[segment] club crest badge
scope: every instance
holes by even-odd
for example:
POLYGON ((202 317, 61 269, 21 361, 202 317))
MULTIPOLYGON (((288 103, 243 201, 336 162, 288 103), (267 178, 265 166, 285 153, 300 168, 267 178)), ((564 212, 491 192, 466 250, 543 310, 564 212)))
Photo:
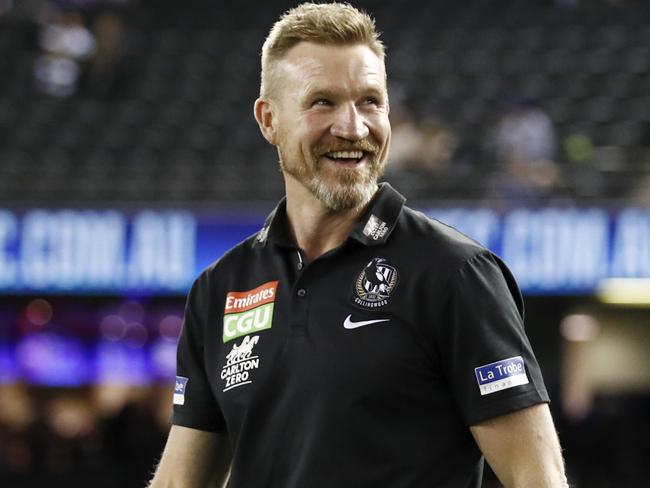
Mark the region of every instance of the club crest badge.
POLYGON ((354 303, 365 308, 373 309, 385 306, 389 300, 398 283, 398 273, 395 267, 388 264, 384 258, 374 258, 366 265, 359 275, 355 283, 354 294, 354 303))

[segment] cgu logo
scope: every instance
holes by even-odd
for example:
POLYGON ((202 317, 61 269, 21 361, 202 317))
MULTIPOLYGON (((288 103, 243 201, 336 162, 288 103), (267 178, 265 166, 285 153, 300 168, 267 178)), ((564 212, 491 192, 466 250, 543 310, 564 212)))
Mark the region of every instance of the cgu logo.
POLYGON ((225 315, 223 322, 223 340, 226 342, 235 338, 248 334, 252 331, 257 331, 270 328, 272 324, 272 320, 274 304, 270 303, 242 313, 225 315))
POLYGON ((222 338, 224 343, 253 332, 271 328, 278 281, 272 281, 263 284, 251 290, 240 292, 229 292, 226 296, 223 319, 223 333, 222 338))

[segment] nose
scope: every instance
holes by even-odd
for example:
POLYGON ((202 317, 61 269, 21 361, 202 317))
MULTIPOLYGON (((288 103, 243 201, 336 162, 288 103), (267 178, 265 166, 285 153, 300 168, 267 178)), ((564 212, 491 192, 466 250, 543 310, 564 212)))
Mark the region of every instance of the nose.
POLYGON ((331 135, 351 141, 356 141, 364 139, 370 134, 364 118, 359 112, 355 104, 351 103, 349 104, 341 105, 336 112, 335 120, 330 129, 331 135))

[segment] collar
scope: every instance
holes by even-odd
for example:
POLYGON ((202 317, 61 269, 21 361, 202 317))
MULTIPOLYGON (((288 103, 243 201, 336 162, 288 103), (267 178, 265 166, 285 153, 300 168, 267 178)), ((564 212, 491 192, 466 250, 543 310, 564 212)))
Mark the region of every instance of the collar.
POLYGON ((385 243, 394 229, 406 199, 389 184, 385 182, 380 184, 379 188, 369 206, 364 213, 351 233, 350 237, 367 246, 377 245, 385 243))
MULTIPOLYGON (((385 182, 380 184, 378 189, 370 204, 353 229, 349 237, 367 246, 379 245, 385 243, 394 229, 406 199, 389 184, 385 182)), ((288 247, 295 247, 296 245, 290 232, 286 212, 286 197, 281 200, 273 211, 268 216, 263 226, 257 234, 253 242, 253 247, 264 247, 269 242, 288 247)))
POLYGON ((286 208, 286 197, 283 197, 276 207, 267 217, 263 226, 257 234, 253 242, 253 247, 264 247, 268 241, 286 247, 296 247, 295 242, 289 230, 286 208))

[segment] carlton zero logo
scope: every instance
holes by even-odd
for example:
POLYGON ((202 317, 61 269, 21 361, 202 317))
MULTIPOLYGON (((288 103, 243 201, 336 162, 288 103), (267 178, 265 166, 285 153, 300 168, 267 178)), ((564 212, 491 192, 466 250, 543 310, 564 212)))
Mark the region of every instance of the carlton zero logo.
POLYGON ((248 334, 271 328, 278 281, 272 281, 263 284, 252 290, 240 292, 229 292, 226 297, 223 321, 223 343, 248 334))
POLYGON ((383 239, 388 232, 389 228, 387 224, 383 221, 375 216, 376 215, 371 215, 363 229, 363 234, 368 237, 375 241, 383 239))
POLYGON ((366 308, 378 308, 387 304, 391 295, 398 283, 398 273, 395 267, 388 264, 384 258, 374 258, 365 267, 361 272, 358 277, 355 284, 355 293, 353 299, 356 304, 366 308))
POLYGON ((226 355, 226 363, 221 371, 220 377, 225 383, 223 391, 224 392, 237 387, 252 383, 252 378, 251 373, 259 368, 259 357, 253 354, 253 348, 259 341, 259 336, 246 336, 239 345, 233 344, 232 350, 226 355))

